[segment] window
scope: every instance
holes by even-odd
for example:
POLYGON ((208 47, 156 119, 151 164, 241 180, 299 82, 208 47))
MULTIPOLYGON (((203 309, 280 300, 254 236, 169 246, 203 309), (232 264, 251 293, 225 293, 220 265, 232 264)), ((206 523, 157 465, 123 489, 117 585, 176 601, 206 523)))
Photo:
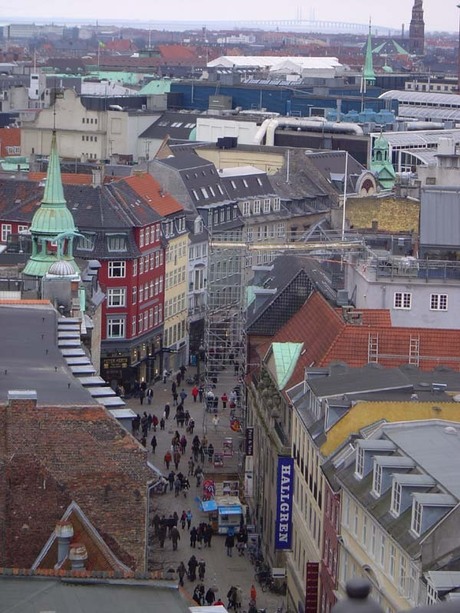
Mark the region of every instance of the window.
POLYGON ((136 316, 133 316, 132 319, 132 332, 131 330, 132 336, 134 336, 136 335, 136 325, 137 323, 136 316))
POLYGON ((401 484, 396 481, 393 482, 391 501, 390 510, 393 515, 398 516, 400 512, 401 504, 401 484))
POLYGON ((109 275, 108 273, 109 278, 124 278, 126 275, 126 261, 110 261, 109 264, 109 275))
POLYGON ((385 559, 386 541, 386 537, 382 534, 381 533, 380 544, 380 548, 379 563, 381 567, 385 567, 385 559))
POLYGON ((356 453, 355 472, 355 476, 359 478, 362 478, 364 473, 364 465, 365 453, 363 448, 359 447, 358 446, 356 453))
POLYGON ((91 251, 94 249, 95 243, 95 234, 86 234, 86 233, 82 236, 78 237, 78 249, 83 250, 91 251))
POLYGON ((107 293, 107 307, 124 307, 126 298, 126 288, 108 288, 107 293))
POLYGON ((140 247, 143 247, 144 245, 144 229, 141 229, 140 232, 140 247))
POLYGON ((381 492, 382 480, 382 468, 380 464, 374 463, 373 479, 373 483, 372 492, 375 496, 380 496, 381 492))
POLYGON ((7 242, 8 238, 8 237, 12 232, 12 225, 10 224, 2 224, 1 229, 1 242, 7 242))
POLYGON ((133 276, 137 276, 138 272, 138 262, 136 258, 134 261, 133 259, 133 276))
POLYGON ((432 605, 437 603, 438 601, 438 594, 437 590, 433 587, 431 583, 428 582, 427 587, 427 599, 426 604, 428 605, 432 605))
POLYGON ((231 180, 230 183, 233 189, 236 190, 237 188, 237 186, 234 180, 231 180))
POLYGON ((265 213, 269 213, 270 211, 270 199, 264 199, 263 206, 263 212, 265 213))
POLYGON ((116 318, 112 317, 107 319, 107 338, 125 338, 125 318, 116 318))
POLYGON ((375 557, 376 549, 376 542, 377 532, 375 524, 372 524, 371 531, 371 553, 373 557, 375 557))
POLYGON ((400 309, 411 310, 411 300, 412 294, 407 292, 395 292, 394 297, 394 309, 400 309))
POLYGON ((133 305, 136 304, 137 300, 137 286, 133 286, 132 291, 132 303, 133 305))
POLYGON ((249 216, 250 214, 250 203, 248 202, 243 202, 242 213, 243 211, 243 216, 249 216))
POLYGON ((368 531, 368 517, 364 514, 362 525, 362 543, 365 549, 367 549, 368 531))
POLYGON ((447 311, 448 303, 448 294, 431 294, 430 299, 430 310, 447 311))
POLYGON ((200 190, 204 198, 207 199, 209 198, 209 194, 205 187, 201 187, 203 188, 200 188, 200 190))
POLYGON ((389 574, 394 580, 395 576, 396 553, 396 549, 395 545, 391 544, 390 546, 389 561, 389 574))
POLYGON ((423 507, 417 500, 413 500, 412 513, 411 529, 414 534, 418 536, 421 534, 422 522, 423 507))
POLYGON ((260 200, 255 200, 253 206, 253 211, 255 215, 260 214, 261 209, 261 205, 260 200))
POLYGON ((280 198, 274 198, 273 203, 273 210, 275 211, 279 211, 280 209, 280 198))
POLYGON ((107 235, 107 242, 108 250, 113 252, 114 251, 127 251, 127 244, 126 235, 122 234, 114 234, 112 235, 107 235))

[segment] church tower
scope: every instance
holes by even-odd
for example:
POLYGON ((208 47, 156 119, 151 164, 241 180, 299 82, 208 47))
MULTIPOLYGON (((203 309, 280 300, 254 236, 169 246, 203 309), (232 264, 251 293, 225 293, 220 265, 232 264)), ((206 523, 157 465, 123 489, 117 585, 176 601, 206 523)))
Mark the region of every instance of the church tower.
POLYGON ((371 23, 369 23, 369 29, 365 52, 365 59, 363 69, 362 78, 363 84, 362 82, 363 91, 366 91, 368 85, 374 86, 376 81, 376 76, 373 65, 372 39, 371 32, 371 23))
POLYGON ((425 32, 425 27, 423 5, 423 0, 414 0, 414 3, 412 11, 412 18, 410 23, 409 36, 410 52, 418 56, 424 56, 425 32))
POLYGON ((44 277, 54 263, 65 261, 78 273, 79 269, 73 257, 73 241, 78 232, 72 215, 67 207, 63 189, 59 158, 57 150, 56 133, 53 131, 44 196, 39 207, 33 217, 30 229, 32 237, 32 254, 23 271, 24 276, 44 277))

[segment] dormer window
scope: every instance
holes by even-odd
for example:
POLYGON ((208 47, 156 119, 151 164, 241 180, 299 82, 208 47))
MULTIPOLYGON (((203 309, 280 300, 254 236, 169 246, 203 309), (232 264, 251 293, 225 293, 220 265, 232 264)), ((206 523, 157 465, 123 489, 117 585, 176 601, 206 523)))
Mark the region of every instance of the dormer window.
POLYGON ((373 479, 372 494, 377 497, 381 496, 382 478, 382 467, 380 464, 374 463, 373 479))
POLYGON ((256 200, 254 201, 253 210, 254 214, 256 215, 260 214, 261 206, 260 200, 256 200))
POLYGON ((396 481, 393 482, 391 499, 390 512, 396 517, 400 515, 401 504, 402 488, 400 483, 396 481))
POLYGON ((357 478, 362 479, 364 475, 364 469, 365 451, 362 447, 358 447, 356 451, 355 475, 357 478))
POLYGON ((107 235, 107 246, 108 250, 112 252, 123 251, 127 251, 127 240, 126 235, 122 234, 114 234, 110 235, 107 235))
POLYGON ((414 499, 412 509, 411 530, 417 537, 420 536, 421 532, 422 525, 423 507, 421 503, 414 499))
POLYGON ((274 198, 273 203, 273 210, 275 211, 279 211, 280 209, 280 198, 276 197, 278 198, 274 198))
POLYGON ((243 202, 242 213, 243 211, 243 216, 250 216, 250 203, 248 202, 243 202))

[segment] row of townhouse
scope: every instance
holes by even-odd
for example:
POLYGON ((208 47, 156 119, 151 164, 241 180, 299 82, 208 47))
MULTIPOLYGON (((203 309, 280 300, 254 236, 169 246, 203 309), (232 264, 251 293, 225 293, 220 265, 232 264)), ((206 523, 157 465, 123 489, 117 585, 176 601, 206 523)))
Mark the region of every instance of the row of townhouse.
MULTIPOLYGON (((247 379, 248 403, 248 427, 254 429, 254 456, 246 461, 246 472, 251 473, 253 488, 248 499, 252 521, 261 535, 263 554, 271 566, 287 568, 288 606, 297 611, 328 611, 344 591, 345 581, 356 575, 366 576, 373 584, 374 594, 388 612, 425 602, 431 576, 431 592, 442 584, 440 576, 425 574, 441 571, 456 571, 456 553, 445 553, 438 557, 433 554, 434 541, 430 541, 431 553, 426 549, 426 564, 415 564, 419 545, 436 525, 429 524, 411 541, 396 526, 391 535, 386 533, 391 504, 382 512, 383 495, 364 498, 357 482, 340 478, 341 466, 349 468, 357 451, 357 438, 374 438, 381 423, 388 422, 413 422, 444 419, 454 423, 450 436, 458 435, 459 407, 454 400, 460 386, 456 345, 459 338, 459 329, 402 327, 392 324, 392 309, 360 309, 356 318, 350 316, 349 308, 339 309, 313 289, 325 284, 318 265, 290 256, 284 256, 265 269, 265 279, 254 277, 253 300, 248 317, 248 350, 250 369, 247 379), (290 538, 284 544, 278 538, 280 527, 280 486, 276 472, 287 460, 292 461, 292 503, 289 510, 291 522, 290 538), (379 351, 370 360, 369 341, 374 336, 379 338, 379 351), (415 332, 418 340, 418 368, 410 356, 415 332), (364 534, 366 556, 357 548, 356 535, 364 534), (363 520, 366 509, 371 512, 371 500, 375 500, 376 514, 363 520), (388 589, 391 581, 401 589, 388 589), (391 574, 384 580, 382 569, 391 574)), ((455 508, 456 500, 440 497, 422 501, 428 510, 439 503, 446 513, 455 508)), ((407 472, 406 460, 388 462, 389 471, 407 472)), ((446 487, 436 482, 428 492, 445 496, 446 487)), ((443 456, 443 445, 435 443, 432 455, 443 456)))
MULTIPOLYGON (((327 210, 328 194, 323 194, 321 212, 306 205, 305 199, 277 195, 266 173, 251 167, 237 168, 220 172, 213 164, 186 149, 164 159, 152 160, 148 172, 134 170, 134 175, 120 179, 102 176, 96 171, 91 175, 61 175, 67 206, 73 216, 80 235, 74 240, 74 256, 82 260, 98 260, 101 264, 99 280, 106 297, 102 306, 101 375, 108 380, 128 381, 135 378, 149 380, 158 376, 164 368, 176 369, 197 353, 204 340, 204 323, 210 286, 218 289, 213 292, 213 308, 224 308, 233 301, 233 288, 242 284, 242 259, 238 254, 231 258, 223 251, 219 257, 209 258, 209 246, 213 240, 250 241, 289 240, 292 226, 301 226, 305 229, 327 210)), ((50 178, 35 174, 30 179, 1 179, 0 243, 12 247, 11 236, 15 237, 15 248, 20 252, 35 209, 50 178)), ((265 253, 262 260, 254 259, 256 264, 273 258, 265 253)))

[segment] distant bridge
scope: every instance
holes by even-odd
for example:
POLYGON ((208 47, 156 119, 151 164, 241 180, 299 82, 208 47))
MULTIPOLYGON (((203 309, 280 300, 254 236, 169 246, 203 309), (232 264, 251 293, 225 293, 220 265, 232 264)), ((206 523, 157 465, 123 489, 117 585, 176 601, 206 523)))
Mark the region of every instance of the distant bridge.
MULTIPOLYGON (((137 27, 144 27, 148 29, 176 30, 196 30, 205 27, 210 30, 272 30, 319 33, 337 33, 368 34, 369 24, 351 23, 332 20, 275 19, 214 21, 210 20, 194 21, 159 21, 153 20, 149 22, 137 23, 137 27)), ((396 34, 400 31, 390 27, 372 25, 373 34, 396 34)), ((130 25, 135 25, 132 21, 130 25)))

